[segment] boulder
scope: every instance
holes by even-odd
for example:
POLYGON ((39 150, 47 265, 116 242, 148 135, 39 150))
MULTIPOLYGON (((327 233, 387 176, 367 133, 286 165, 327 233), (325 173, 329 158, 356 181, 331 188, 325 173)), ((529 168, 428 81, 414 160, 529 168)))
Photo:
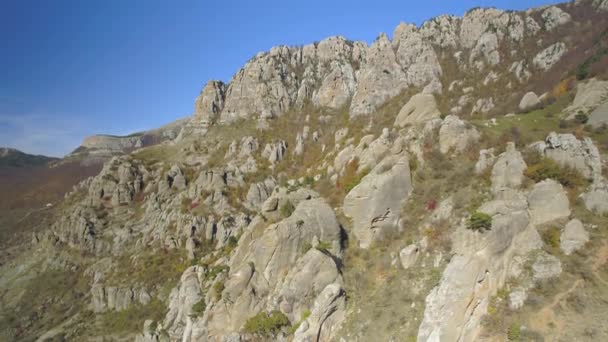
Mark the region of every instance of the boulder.
POLYGON ((395 126, 399 127, 403 127, 409 124, 415 124, 438 118, 440 117, 440 112, 437 106, 434 95, 420 93, 413 96, 401 109, 395 121, 395 126))
POLYGON ((412 186, 408 158, 394 156, 386 158, 380 163, 353 188, 345 197, 343 207, 344 214, 353 220, 353 230, 361 248, 367 248, 375 241, 383 238, 384 234, 397 229, 397 225, 402 205, 409 196, 412 190, 412 186))
POLYGON ((599 151, 592 141, 588 136, 579 141, 573 134, 558 134, 552 131, 546 139, 543 151, 545 156, 554 159, 558 164, 576 169, 580 172, 583 177, 598 182, 602 180, 602 165, 599 151))
POLYGON ((399 254, 399 258, 402 266, 405 269, 407 269, 414 265, 418 258, 420 249, 417 244, 412 244, 402 249, 399 254))
POLYGON ((581 196, 585 204, 585 207, 597 215, 605 215, 608 211, 608 185, 602 182, 598 184, 594 184, 590 190, 583 194, 581 196))
POLYGON ((509 142, 507 145, 506 151, 499 156, 492 170, 491 181, 492 179, 492 190, 496 192, 504 188, 516 188, 522 185, 524 177, 524 171, 526 170, 527 166, 520 152, 516 150, 514 142, 509 142))
POLYGON ((567 223, 560 237, 560 247, 564 254, 568 255, 584 246, 589 240, 589 233, 585 229, 581 221, 574 219, 567 223))
POLYGON ((519 110, 524 111, 532 109, 540 104, 540 101, 537 95, 533 92, 527 92, 522 98, 519 104, 519 110))
POLYGON ((534 185, 534 186, 528 195, 529 211, 533 223, 538 225, 559 219, 567 218, 570 214, 570 210, 568 197, 561 184, 551 179, 547 179, 534 185))
POLYGON ((455 115, 448 115, 443 121, 439 130, 439 148, 441 153, 445 154, 452 150, 457 153, 462 152, 472 144, 476 143, 479 139, 480 135, 476 128, 470 124, 463 121, 455 115))
POLYGON ((544 252, 540 252, 532 266, 533 278, 536 281, 542 281, 557 277, 561 274, 562 270, 561 263, 558 258, 543 251, 544 252))

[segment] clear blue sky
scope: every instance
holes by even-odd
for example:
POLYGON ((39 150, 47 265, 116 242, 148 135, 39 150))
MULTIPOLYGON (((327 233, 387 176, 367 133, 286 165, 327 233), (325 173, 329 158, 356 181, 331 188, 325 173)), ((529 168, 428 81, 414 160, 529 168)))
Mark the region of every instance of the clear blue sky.
POLYGON ((279 44, 300 45, 319 40, 331 35, 342 35, 350 39, 371 42, 381 31, 390 34, 400 21, 419 24, 429 18, 446 13, 460 15, 474 6, 492 6, 505 9, 520 9, 552 2, 548 0, 480 0, 448 1, 442 0, 408 1, 401 0, 347 1, 310 0, 306 1, 222 1, 186 0, 182 1, 130 0, 0 0, 0 146, 11 146, 28 152, 60 156, 75 148, 85 136, 99 133, 112 134, 126 134, 159 126, 191 113, 194 99, 208 79, 228 80, 250 58, 258 52, 279 44))

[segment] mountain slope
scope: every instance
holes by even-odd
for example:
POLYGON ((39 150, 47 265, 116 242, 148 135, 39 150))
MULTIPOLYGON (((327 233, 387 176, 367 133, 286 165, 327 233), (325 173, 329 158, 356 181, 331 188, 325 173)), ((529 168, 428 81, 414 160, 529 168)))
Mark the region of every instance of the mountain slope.
POLYGON ((605 286, 608 197, 605 162, 608 151, 608 133, 601 110, 608 98, 605 46, 608 2, 595 0, 568 3, 520 12, 475 8, 462 17, 442 16, 418 26, 400 24, 391 39, 382 34, 371 46, 337 37, 300 47, 276 47, 251 59, 227 84, 210 80, 195 101, 193 116, 180 123, 180 133, 152 146, 124 150, 119 138, 109 137, 110 152, 101 170, 78 184, 50 210, 48 219, 34 222, 0 264, 0 331, 6 340, 64 339, 71 340, 203 341, 405 341, 605 340, 608 336, 600 321, 608 312, 605 286))

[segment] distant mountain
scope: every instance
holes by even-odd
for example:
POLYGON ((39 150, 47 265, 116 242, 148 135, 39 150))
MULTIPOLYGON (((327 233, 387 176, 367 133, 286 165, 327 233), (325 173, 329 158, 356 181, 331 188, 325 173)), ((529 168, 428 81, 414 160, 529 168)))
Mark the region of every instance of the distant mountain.
POLYGON ((19 167, 38 166, 46 164, 52 161, 58 160, 56 158, 40 155, 34 155, 28 154, 12 148, 6 148, 2 147, 0 150, 0 167, 19 167))

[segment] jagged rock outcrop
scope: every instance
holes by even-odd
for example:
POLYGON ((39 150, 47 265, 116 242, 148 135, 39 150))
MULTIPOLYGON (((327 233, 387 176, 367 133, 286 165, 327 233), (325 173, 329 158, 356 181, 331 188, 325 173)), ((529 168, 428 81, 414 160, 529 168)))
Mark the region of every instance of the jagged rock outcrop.
POLYGON ((331 284, 326 286, 316 299, 310 316, 304 321, 301 324, 294 334, 294 341, 309 342, 330 340, 331 337, 335 332, 344 318, 346 309, 345 292, 340 284, 331 284))
POLYGON ((558 7, 554 6, 551 6, 542 12, 541 16, 546 30, 551 31, 557 27, 561 25, 565 24, 571 21, 571 16, 567 13, 558 7))
POLYGON ((389 99, 397 95, 408 86, 407 77, 398 63, 391 42, 385 34, 381 34, 374 42, 367 51, 366 57, 358 74, 358 82, 357 89, 353 96, 350 108, 350 113, 351 117, 368 114, 372 112, 380 105, 389 99))
POLYGON ((194 120, 203 124, 204 125, 209 125, 215 123, 218 119, 221 112, 224 106, 224 102, 226 87, 224 83, 220 81, 214 81, 212 80, 207 83, 195 101, 194 112, 194 120))
POLYGON ((441 113, 438 108, 434 95, 421 93, 413 96, 401 109, 398 114, 394 126, 403 127, 409 124, 416 124, 426 122, 426 121, 439 118, 441 113))
POLYGON ((489 148, 491 149, 483 149, 479 151, 479 156, 478 160, 475 165, 475 172, 477 175, 481 174, 487 170, 488 168, 494 164, 496 160, 496 156, 494 154, 494 148, 489 148))
POLYGON ((544 71, 548 70, 560 60, 562 56, 567 50, 566 45, 562 42, 558 42, 548 47, 537 54, 533 59, 534 65, 544 71))
POLYGON ((408 158, 393 156, 385 159, 363 178, 360 183, 350 191, 344 199, 343 210, 345 215, 352 218, 354 233, 361 248, 367 248, 374 242, 383 238, 387 234, 398 229, 397 225, 402 204, 408 197, 412 190, 412 184, 408 158))
POLYGON ((91 289, 91 305, 94 312, 103 312, 107 310, 112 310, 121 311, 127 309, 131 304, 138 303, 144 305, 150 302, 151 298, 150 294, 144 288, 135 288, 108 286, 106 287, 101 284, 95 284, 91 289))
POLYGON ((204 321, 210 338, 222 336, 231 331, 239 331, 246 320, 261 311, 268 309, 280 309, 292 320, 298 319, 306 309, 312 308, 314 302, 328 285, 342 282, 337 267, 331 256, 315 249, 305 250, 312 246, 314 241, 322 241, 327 247, 327 252, 337 256, 341 255, 341 246, 340 227, 333 211, 321 198, 303 199, 295 204, 295 210, 289 217, 268 226, 261 217, 256 217, 244 233, 230 262, 230 272, 226 280, 222 298, 230 298, 212 306, 204 321))

